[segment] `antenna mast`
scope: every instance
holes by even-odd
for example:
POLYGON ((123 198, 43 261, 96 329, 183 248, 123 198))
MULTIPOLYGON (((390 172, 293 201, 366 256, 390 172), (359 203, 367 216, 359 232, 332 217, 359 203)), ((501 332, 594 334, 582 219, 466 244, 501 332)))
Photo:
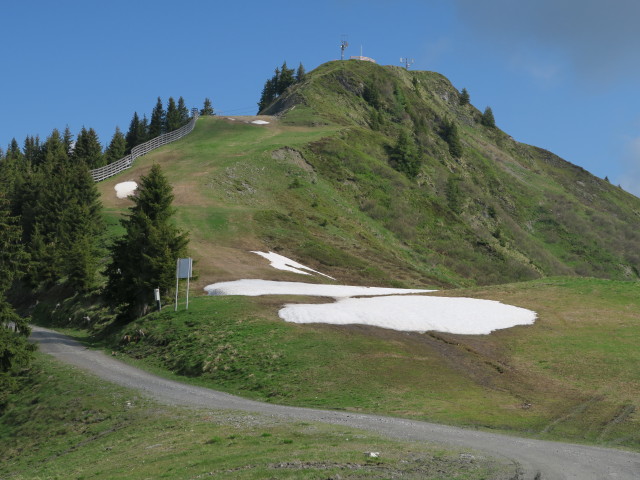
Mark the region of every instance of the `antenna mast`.
POLYGON ((406 57, 401 57, 400 59, 400 63, 404 65, 407 71, 408 69, 409 71, 409 67, 414 63, 414 59, 406 57))
POLYGON ((344 35, 343 33, 341 40, 340 46, 341 52, 341 60, 344 60, 344 53, 345 49, 349 46, 347 39, 347 35, 344 35))

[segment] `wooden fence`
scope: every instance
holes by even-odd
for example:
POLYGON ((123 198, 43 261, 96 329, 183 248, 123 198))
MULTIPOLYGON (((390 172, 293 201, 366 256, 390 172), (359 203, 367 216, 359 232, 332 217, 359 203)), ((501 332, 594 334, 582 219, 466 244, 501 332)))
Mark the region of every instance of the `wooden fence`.
POLYGON ((192 118, 186 125, 174 131, 163 134, 133 148, 130 154, 118 160, 107 165, 90 171, 95 182, 99 182, 117 174, 131 167, 135 159, 167 144, 177 140, 187 135, 192 131, 199 116, 197 109, 194 109, 192 118))

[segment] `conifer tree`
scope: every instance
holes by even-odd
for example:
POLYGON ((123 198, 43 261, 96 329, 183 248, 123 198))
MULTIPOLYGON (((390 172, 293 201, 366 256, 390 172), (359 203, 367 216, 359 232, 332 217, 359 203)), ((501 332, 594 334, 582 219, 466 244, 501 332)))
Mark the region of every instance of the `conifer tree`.
POLYGON ((105 159, 105 164, 109 164, 123 158, 126 154, 127 145, 125 137, 120 130, 117 126, 114 134, 109 145, 106 150, 104 155, 105 159))
POLYGON ((5 153, 5 158, 10 159, 19 160, 23 160, 24 156, 20 148, 18 143, 14 137, 8 147, 6 155, 5 153))
POLYGON ((67 125, 63 134, 63 142, 65 146, 67 155, 70 159, 72 157, 74 148, 73 134, 72 134, 70 129, 67 125))
POLYGON ((481 117, 481 124, 488 127, 492 128, 496 128, 494 116, 492 110, 489 106, 487 106, 481 117))
POLYGON ((303 81, 306 75, 306 72, 304 67, 301 61, 297 69, 295 79, 298 83, 303 81))
POLYGON ((181 127, 181 120, 180 113, 173 97, 169 97, 167 106, 166 121, 166 132, 170 132, 177 129, 181 127))
POLYGON ((396 170, 406 174, 408 177, 412 178, 416 177, 419 172, 420 166, 420 157, 417 151, 414 141, 404 129, 402 129, 394 146, 391 151, 389 163, 396 170))
POLYGON ((213 109, 211 101, 209 98, 205 98, 204 102, 203 107, 200 111, 200 115, 204 116, 207 115, 215 115, 214 109, 213 109))
POLYGON ((25 319, 16 314, 13 308, 6 299, 6 293, 15 279, 19 278, 25 267, 26 256, 22 246, 20 230, 16 219, 11 216, 9 209, 9 205, 4 192, 0 192, 0 412, 7 399, 8 395, 17 385, 14 374, 23 368, 27 367, 36 348, 27 341, 30 329, 25 319))
POLYGON ((186 125, 189 121, 190 115, 189 110, 186 106, 185 102, 182 96, 180 96, 178 100, 177 110, 178 110, 180 121, 180 127, 186 125))
POLYGON ((134 147, 145 141, 139 138, 141 128, 139 116, 135 111, 130 123, 128 132, 125 136, 127 148, 126 153, 130 153, 133 148, 134 147))
POLYGON ((286 61, 284 61, 282 66, 280 72, 276 85, 276 92, 278 96, 283 94, 287 88, 295 83, 294 70, 287 67, 286 61))
POLYGON ((54 129, 42 147, 42 153, 43 161, 51 163, 63 162, 68 160, 67 149, 63 139, 58 130, 54 129))
POLYGON ((166 121, 166 113, 163 106, 162 101, 160 97, 157 97, 157 102, 152 112, 150 121, 149 126, 149 138, 154 138, 164 133, 164 129, 166 121))
POLYGON ((33 165, 36 165, 42 162, 42 148, 40 144, 40 140, 38 136, 34 137, 29 135, 25 140, 23 149, 25 161, 33 165))
POLYGON ((179 257, 185 253, 188 242, 188 234, 179 230, 173 225, 171 218, 174 213, 172 188, 158 164, 154 164, 147 176, 142 176, 136 197, 132 197, 134 203, 125 219, 121 221, 126 232, 124 236, 116 241, 111 248, 112 260, 106 271, 108 282, 106 289, 107 298, 116 305, 121 306, 124 319, 131 319, 144 314, 148 305, 153 304, 153 290, 159 287, 163 296, 167 296, 174 286, 176 262, 179 257))
POLYGON ((466 88, 463 88, 460 95, 459 100, 459 105, 463 106, 469 104, 470 102, 470 96, 466 88))
POLYGON ((149 134, 149 122, 145 114, 140 122, 138 126, 138 138, 140 139, 138 144, 142 144, 150 139, 149 134))
POLYGON ((83 161, 91 170, 102 166, 105 164, 101 145, 97 133, 93 128, 87 129, 83 126, 80 133, 78 135, 73 152, 73 158, 75 162, 83 161))
POLYGON ((463 150, 456 125, 453 121, 446 119, 443 123, 441 127, 441 135, 443 139, 447 142, 449 149, 450 154, 455 158, 459 158, 463 155, 463 150))

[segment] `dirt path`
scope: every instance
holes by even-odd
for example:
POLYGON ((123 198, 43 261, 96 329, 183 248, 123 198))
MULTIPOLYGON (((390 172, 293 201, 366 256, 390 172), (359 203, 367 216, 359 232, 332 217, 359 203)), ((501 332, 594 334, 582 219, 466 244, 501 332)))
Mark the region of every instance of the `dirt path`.
POLYGON ((33 326, 32 340, 38 343, 42 352, 52 355, 62 361, 77 366, 113 383, 141 391, 161 402, 176 405, 237 410, 298 420, 323 422, 363 429, 401 440, 426 441, 483 451, 492 456, 507 458, 519 464, 523 473, 519 479, 561 480, 566 479, 593 480, 615 479, 620 480, 640 480, 640 454, 618 450, 514 437, 416 421, 388 417, 274 405, 249 400, 205 388, 188 385, 158 377, 123 363, 101 352, 88 349, 73 339, 53 331, 33 326))

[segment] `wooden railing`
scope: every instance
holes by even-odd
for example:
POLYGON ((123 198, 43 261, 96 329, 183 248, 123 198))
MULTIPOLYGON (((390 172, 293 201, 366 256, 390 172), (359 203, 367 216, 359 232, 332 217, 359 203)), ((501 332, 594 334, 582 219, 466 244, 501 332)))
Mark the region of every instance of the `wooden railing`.
POLYGON ((192 117, 188 123, 179 129, 163 134, 133 148, 130 154, 105 166, 90 171, 95 182, 99 182, 117 174, 131 167, 135 159, 167 144, 177 140, 187 135, 192 131, 199 116, 199 113, 195 108, 192 117))

